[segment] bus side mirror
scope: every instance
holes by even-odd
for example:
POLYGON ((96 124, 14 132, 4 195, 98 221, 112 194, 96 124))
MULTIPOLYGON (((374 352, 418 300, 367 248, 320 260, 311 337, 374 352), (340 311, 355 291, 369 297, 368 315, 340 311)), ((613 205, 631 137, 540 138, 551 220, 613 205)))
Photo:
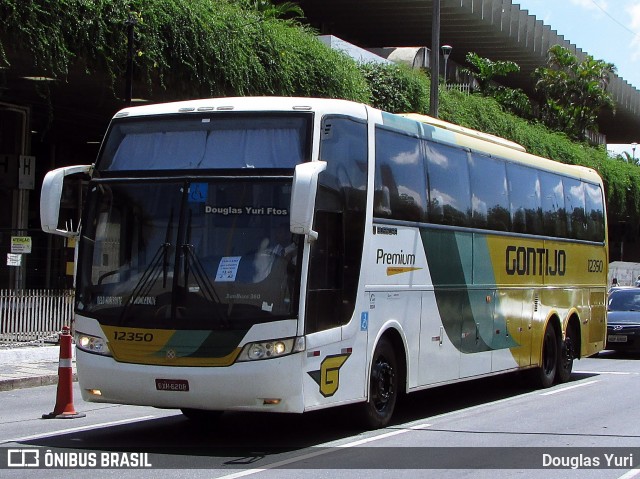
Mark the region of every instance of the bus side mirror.
POLYGON ((53 170, 47 173, 44 179, 42 186, 40 202, 40 214, 42 230, 47 233, 59 235, 67 237, 79 236, 79 225, 74 229, 72 224, 65 224, 63 229, 58 227, 64 182, 66 176, 77 174, 90 174, 92 170, 92 165, 81 165, 75 166, 65 167, 53 170))
POLYGON ((296 165, 293 181, 293 185, 291 197, 290 216, 290 231, 294 234, 308 235, 310 239, 317 239, 317 233, 312 230, 314 213, 314 208, 319 174, 326 169, 327 164, 323 161, 318 161, 314 162, 309 162, 296 165))

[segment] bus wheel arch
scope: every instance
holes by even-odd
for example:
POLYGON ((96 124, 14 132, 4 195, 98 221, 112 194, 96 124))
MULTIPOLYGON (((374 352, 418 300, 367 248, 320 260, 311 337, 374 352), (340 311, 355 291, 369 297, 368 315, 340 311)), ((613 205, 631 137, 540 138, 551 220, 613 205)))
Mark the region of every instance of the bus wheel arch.
POLYGON ((367 429, 375 429, 386 427, 389 423, 393 414, 399 396, 406 388, 406 360, 405 347, 399 332, 395 328, 391 328, 382 334, 377 343, 371 359, 368 386, 368 400, 359 405, 362 422, 367 429))
POLYGON ((561 343, 560 353, 558 359, 558 367, 556 377, 556 383, 562 383, 567 382, 570 378, 574 359, 580 359, 581 346, 580 323, 578 316, 574 312, 568 320, 565 330, 564 338, 561 343))

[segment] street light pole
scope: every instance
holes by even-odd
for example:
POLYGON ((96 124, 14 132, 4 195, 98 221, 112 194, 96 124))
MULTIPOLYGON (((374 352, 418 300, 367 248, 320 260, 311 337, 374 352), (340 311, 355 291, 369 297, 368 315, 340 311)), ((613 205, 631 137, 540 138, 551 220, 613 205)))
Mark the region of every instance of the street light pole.
POLYGON ((430 71, 431 75, 430 88, 430 116, 438 119, 438 100, 439 66, 440 34, 440 0, 432 0, 432 36, 430 56, 430 71))
POLYGON ((632 151, 632 159, 635 164, 635 151, 637 146, 637 142, 633 142, 631 143, 632 151))
POLYGON ((444 84, 446 90, 447 78, 447 62, 452 50, 452 46, 448 45, 442 45, 441 49, 444 59, 444 84))
POLYGON ((134 28, 137 23, 137 21, 132 11, 125 23, 127 27, 127 58, 125 78, 126 82, 125 89, 125 105, 130 107, 132 98, 133 68, 134 44, 134 28))

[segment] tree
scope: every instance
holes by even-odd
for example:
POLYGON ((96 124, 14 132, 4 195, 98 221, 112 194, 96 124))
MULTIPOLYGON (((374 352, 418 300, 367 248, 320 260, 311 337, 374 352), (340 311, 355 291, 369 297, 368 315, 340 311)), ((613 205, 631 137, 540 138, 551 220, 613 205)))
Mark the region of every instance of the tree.
POLYGON ((587 131, 598 132, 597 117, 604 107, 614 110, 614 102, 610 94, 606 90, 610 80, 610 75, 614 74, 616 70, 615 65, 599 60, 595 60, 589 54, 582 62, 567 49, 559 45, 554 45, 549 50, 549 58, 546 67, 538 67, 533 74, 535 81, 535 89, 543 98, 541 109, 542 121, 551 128, 560 130, 577 140, 585 140, 587 131))
POLYGON ((492 85, 495 77, 504 76, 510 73, 519 72, 520 68, 517 64, 511 61, 494 61, 480 56, 473 52, 469 52, 466 57, 466 61, 470 64, 471 67, 462 69, 462 72, 470 75, 474 77, 478 84, 480 92, 483 96, 489 96, 497 88, 492 85))
POLYGON ((304 13, 302 9, 298 4, 288 1, 276 4, 269 0, 241 0, 249 9, 253 9, 259 12, 266 18, 274 18, 291 17, 295 18, 304 17, 304 13))

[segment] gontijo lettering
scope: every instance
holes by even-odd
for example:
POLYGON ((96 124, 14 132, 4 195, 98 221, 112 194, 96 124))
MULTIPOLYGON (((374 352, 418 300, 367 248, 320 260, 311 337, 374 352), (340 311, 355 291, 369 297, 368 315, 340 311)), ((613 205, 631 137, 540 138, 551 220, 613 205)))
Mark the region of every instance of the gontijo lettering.
POLYGON ((566 251, 562 249, 552 250, 545 248, 537 248, 509 245, 506 249, 506 273, 509 275, 537 275, 564 276, 566 272, 567 257, 566 251))

